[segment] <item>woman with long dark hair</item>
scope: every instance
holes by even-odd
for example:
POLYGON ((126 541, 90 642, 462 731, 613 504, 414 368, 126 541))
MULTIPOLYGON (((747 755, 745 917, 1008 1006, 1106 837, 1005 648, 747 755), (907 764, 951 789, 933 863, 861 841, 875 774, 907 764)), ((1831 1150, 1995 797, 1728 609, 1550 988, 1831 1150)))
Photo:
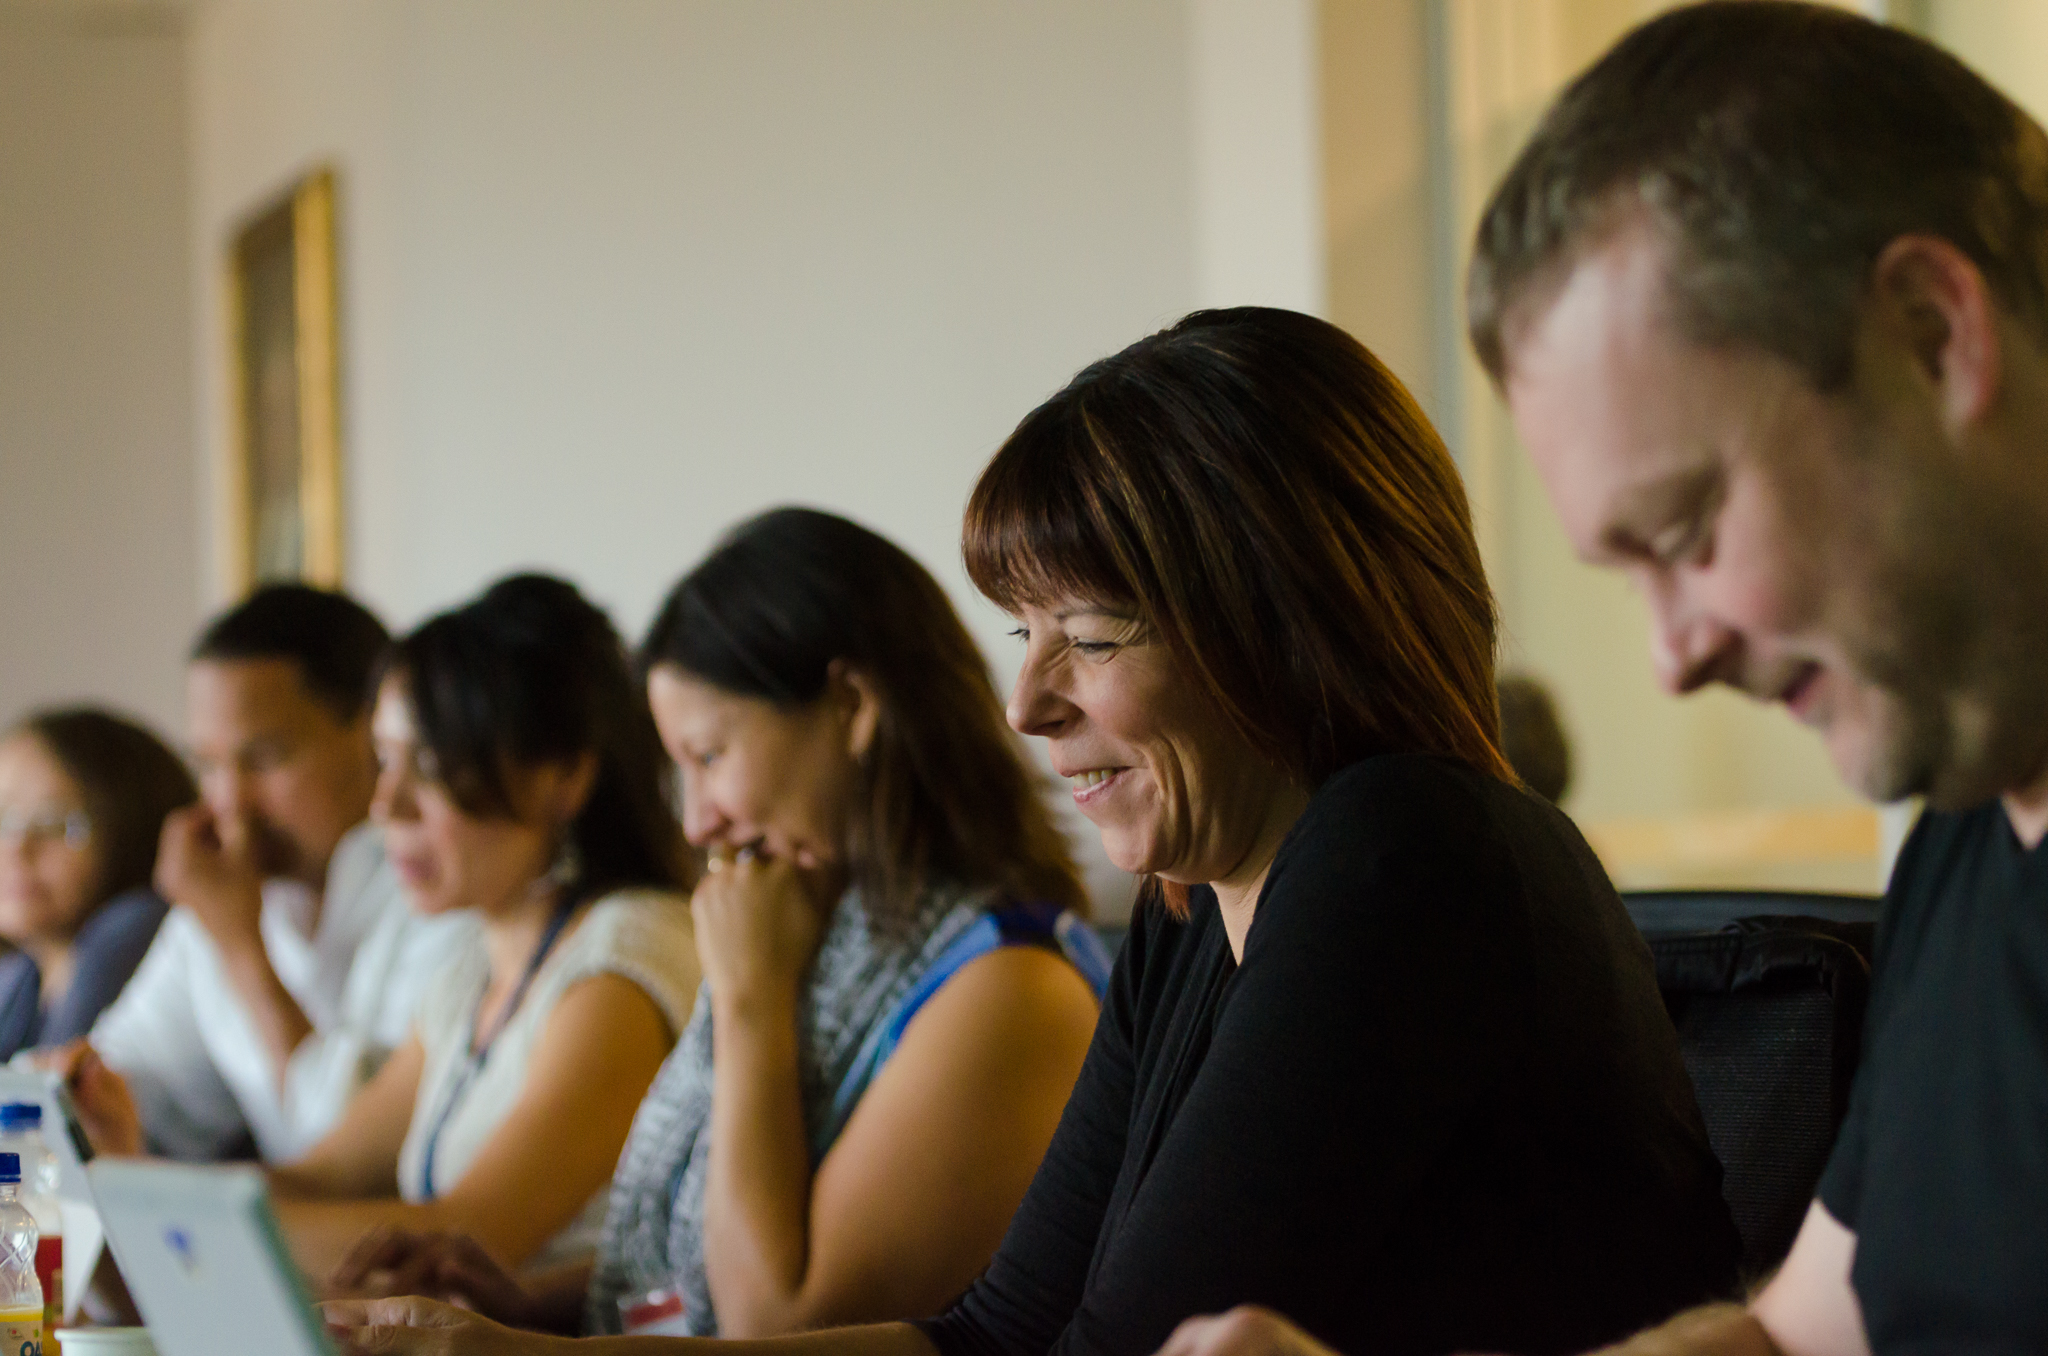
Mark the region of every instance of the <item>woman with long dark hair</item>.
POLYGON ((1050 1139, 1091 1035, 1108 961, 1078 916, 1084 900, 1066 849, 1009 729, 983 659, 935 579, 887 539, 833 514, 782 508, 741 525, 673 589, 640 652, 654 717, 680 771, 685 834, 709 859, 692 905, 706 984, 691 1025, 649 1096, 621 1159, 597 1264, 517 1287, 459 1241, 392 1240, 362 1264, 398 1270, 387 1284, 424 1286, 531 1327, 759 1336, 932 1312, 986 1266, 1050 1139))
POLYGON ((549 1265, 587 1255, 603 1217, 605 1188, 639 1101, 684 1024, 699 976, 682 885, 683 861, 659 744, 618 635, 605 615, 565 581, 529 574, 500 581, 474 601, 430 620, 392 648, 371 722, 380 770, 371 812, 414 909, 431 915, 465 911, 478 920, 478 936, 427 992, 409 1038, 354 1100, 335 1129, 300 1161, 271 1175, 287 1240, 310 1274, 325 1277, 368 1230, 395 1227, 464 1231, 503 1266, 549 1265))

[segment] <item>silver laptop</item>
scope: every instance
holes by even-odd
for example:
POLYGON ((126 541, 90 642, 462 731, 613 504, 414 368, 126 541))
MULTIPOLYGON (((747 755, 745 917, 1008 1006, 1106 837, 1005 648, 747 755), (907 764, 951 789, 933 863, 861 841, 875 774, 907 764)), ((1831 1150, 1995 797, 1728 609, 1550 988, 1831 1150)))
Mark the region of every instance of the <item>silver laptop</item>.
POLYGON ((88 1174, 112 1251, 159 1356, 337 1356, 337 1350, 283 1244, 260 1171, 245 1167, 204 1167, 102 1158, 89 1165, 88 1174))

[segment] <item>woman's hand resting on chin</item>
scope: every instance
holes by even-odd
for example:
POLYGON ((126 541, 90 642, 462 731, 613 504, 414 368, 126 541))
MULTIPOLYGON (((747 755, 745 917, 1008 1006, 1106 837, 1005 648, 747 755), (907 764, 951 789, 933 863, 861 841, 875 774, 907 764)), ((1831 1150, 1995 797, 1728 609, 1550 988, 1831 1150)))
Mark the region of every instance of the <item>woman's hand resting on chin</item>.
POLYGON ((762 858, 744 849, 733 858, 714 856, 691 901, 698 958, 715 1003, 750 1008, 762 1000, 778 1006, 794 1002, 821 940, 829 909, 819 902, 820 881, 788 860, 762 858))

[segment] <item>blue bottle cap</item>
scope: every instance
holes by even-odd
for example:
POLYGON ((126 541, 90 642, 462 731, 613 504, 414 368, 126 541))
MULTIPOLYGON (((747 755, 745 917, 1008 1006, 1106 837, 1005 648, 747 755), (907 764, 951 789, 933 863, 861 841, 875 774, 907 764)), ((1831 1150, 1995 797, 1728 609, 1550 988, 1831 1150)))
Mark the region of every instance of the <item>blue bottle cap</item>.
POLYGON ((20 1159, 18 1153, 0 1152, 0 1185, 19 1184, 21 1180, 20 1159))
POLYGON ((39 1104, 16 1102, 0 1105, 0 1132, 40 1128, 43 1110, 39 1104))

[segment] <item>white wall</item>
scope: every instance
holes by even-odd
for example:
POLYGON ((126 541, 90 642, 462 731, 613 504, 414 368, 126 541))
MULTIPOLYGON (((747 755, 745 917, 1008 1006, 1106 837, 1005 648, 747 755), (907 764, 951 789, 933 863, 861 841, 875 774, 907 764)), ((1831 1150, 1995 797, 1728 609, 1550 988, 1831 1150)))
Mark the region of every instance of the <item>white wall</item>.
POLYGON ((1317 0, 1189 0, 1192 60, 1196 293, 1199 306, 1272 305, 1324 316, 1327 308, 1328 253, 1323 200, 1318 14, 1317 0))
POLYGON ((45 703, 95 699, 143 716, 170 734, 178 729, 180 657, 198 616, 199 588, 191 418, 183 51, 175 20, 150 8, 47 4, 0 2, 0 586, 0 723, 45 703))
POLYGON ((1905 15, 1915 28, 1953 52, 2039 121, 2048 121, 2048 66, 2042 56, 2048 52, 2048 7, 2037 0, 1917 0, 1905 15))
MULTIPOLYGON (((947 584, 1006 683, 1013 665, 1006 621, 973 595, 958 564, 958 520, 974 476, 1017 420, 1080 367, 1205 301, 1204 278, 1230 278, 1230 299, 1315 304, 1320 268, 1310 26, 1298 15, 1259 48, 1257 74, 1205 49, 1184 0, 1054 0, 1030 4, 884 0, 840 7, 800 0, 301 0, 201 0, 192 40, 197 266, 212 277, 232 222, 317 160, 340 173, 350 582, 401 626, 519 565, 557 570, 581 582, 636 633, 672 581, 735 519, 781 501, 845 511, 903 543, 947 584), (1218 148, 1249 115, 1300 141, 1279 169, 1218 148), (1231 175, 1255 176, 1279 223, 1265 231, 1242 223, 1231 175), (1261 274, 1254 265, 1277 248, 1293 263, 1261 274)), ((197 425, 202 448, 222 439, 219 314, 198 307, 206 385, 197 425)), ((1129 883, 1096 861, 1099 889, 1119 899, 1129 883)))
POLYGON ((1432 275, 1434 264, 1426 120, 1427 61, 1424 0, 1320 0, 1318 20, 1320 123, 1327 264, 1327 316, 1370 348, 1430 411, 1436 409, 1437 380, 1433 358, 1432 275))

